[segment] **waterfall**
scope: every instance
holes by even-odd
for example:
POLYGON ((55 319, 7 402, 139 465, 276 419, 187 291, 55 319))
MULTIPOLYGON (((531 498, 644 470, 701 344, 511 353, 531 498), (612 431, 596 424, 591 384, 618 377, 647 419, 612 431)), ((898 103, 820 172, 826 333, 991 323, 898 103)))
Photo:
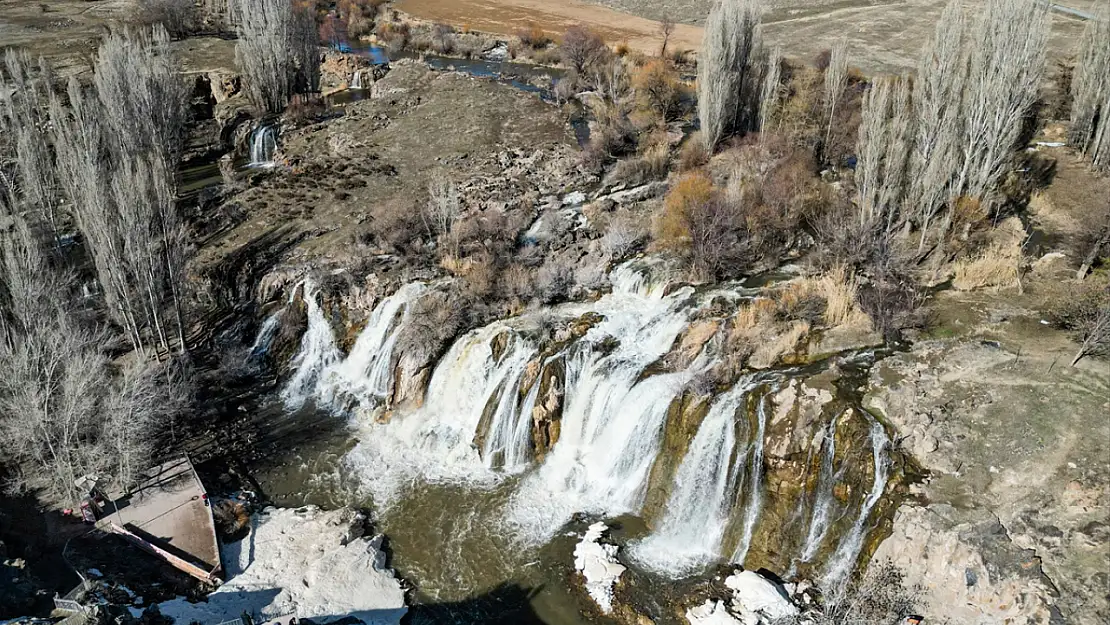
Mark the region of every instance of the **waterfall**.
POLYGON ((349 86, 350 89, 363 89, 362 72, 361 70, 356 69, 353 73, 349 86))
POLYGON ((314 288, 312 282, 307 280, 303 283, 303 297, 307 311, 307 329, 302 338, 300 347, 291 364, 296 369, 280 395, 287 409, 295 410, 301 407, 310 397, 322 372, 339 360, 341 355, 338 349, 329 323, 316 301, 314 288))
POLYGON ((384 299, 376 306, 348 356, 340 362, 333 363, 320 376, 315 392, 320 403, 340 412, 347 412, 357 405, 372 409, 392 393, 394 377, 394 349, 404 321, 408 316, 409 305, 426 291, 424 283, 414 282, 403 286, 391 296, 384 299))
POLYGON ((265 356, 269 349, 273 339, 279 329, 280 311, 267 317, 261 326, 251 347, 248 355, 246 359, 249 362, 257 360, 265 356))
POLYGON ((859 516, 847 534, 842 539, 836 551, 828 562, 822 585, 828 591, 834 591, 843 583, 854 568, 867 530, 867 523, 870 513, 884 492, 889 474, 890 460, 887 454, 890 442, 883 425, 866 411, 865 414, 870 424, 870 434, 873 456, 873 485, 860 510, 859 516))
POLYGON ((766 410, 766 398, 760 398, 757 410, 757 430, 751 446, 748 489, 749 499, 746 506, 741 540, 730 561, 742 565, 747 555, 758 519, 762 510, 762 481, 764 472, 763 455, 766 423, 767 419, 766 410))
POLYGON ((838 419, 835 415, 830 421, 825 431, 822 447, 823 451, 820 471, 814 494, 814 500, 810 524, 801 555, 801 562, 809 562, 817 553, 823 541, 831 523, 831 517, 835 504, 833 490, 835 479, 835 437, 838 419))
POLYGON ((629 553, 634 560, 648 568, 680 577, 696 572, 720 557, 721 545, 739 483, 743 479, 745 455, 737 449, 736 427, 740 426, 742 435, 746 438, 748 430, 747 416, 737 419, 737 411, 746 408, 749 393, 757 385, 750 376, 738 382, 728 391, 713 401, 675 475, 673 487, 658 528, 648 537, 630 548, 629 553))
POLYGON ((250 167, 270 167, 274 165, 273 157, 276 147, 277 132, 275 126, 271 125, 259 125, 252 133, 250 139, 250 167))

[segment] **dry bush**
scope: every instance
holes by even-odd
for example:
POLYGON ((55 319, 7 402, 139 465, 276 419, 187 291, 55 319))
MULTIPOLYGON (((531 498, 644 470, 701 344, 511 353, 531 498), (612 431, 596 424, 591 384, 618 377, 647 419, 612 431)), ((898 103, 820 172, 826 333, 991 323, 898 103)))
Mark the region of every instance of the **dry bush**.
POLYGON ((630 186, 637 186, 653 180, 665 178, 668 172, 669 162, 669 147, 664 143, 656 143, 647 147, 636 156, 619 161, 610 176, 610 180, 616 183, 623 183, 630 186))
POLYGON ((814 323, 820 322, 829 327, 834 327, 846 325, 858 327, 867 325, 870 321, 857 304, 859 292, 859 279, 848 269, 839 265, 820 276, 803 278, 791 281, 776 296, 777 311, 780 317, 790 320, 804 320, 814 323))
POLYGON ((672 121, 681 115, 681 105, 685 89, 677 72, 667 63, 660 59, 653 59, 632 73, 632 85, 635 90, 640 106, 654 113, 660 119, 665 122, 672 121))
POLYGON ((731 327, 734 332, 742 332, 756 328, 766 323, 773 321, 778 313, 778 305, 775 300, 761 297, 753 300, 746 305, 740 307, 732 318, 731 327))
POLYGON ((389 22, 380 22, 375 29, 375 34, 390 55, 395 55, 408 46, 411 34, 411 28, 407 23, 389 22))
POLYGON ((551 304, 564 300, 569 294, 576 283, 575 278, 576 265, 573 259, 565 253, 547 258, 544 263, 536 272, 534 282, 535 294, 542 304, 551 304))
POLYGON ((679 159, 680 171, 690 171, 701 167, 708 163, 711 155, 704 141, 699 132, 695 132, 688 137, 681 147, 679 159))
POLYGON ((1102 269, 1076 285, 1068 285, 1067 293, 1050 299, 1049 314, 1057 325, 1071 331, 1076 341, 1081 345, 1072 362, 1073 367, 1082 358, 1089 355, 1104 356, 1110 355, 1110 273, 1102 269))
POLYGON ((545 48, 551 43, 551 39, 543 29, 538 25, 534 23, 529 23, 526 27, 521 29, 516 32, 516 36, 522 44, 536 50, 545 48))
POLYGON ((631 49, 627 41, 621 41, 615 46, 613 50, 616 55, 623 58, 627 56, 631 53, 631 49))
POLYGON ((681 249, 690 246, 691 233, 690 224, 692 211, 696 208, 714 201, 717 193, 709 176, 698 169, 684 175, 668 192, 662 212, 656 217, 654 232, 656 243, 665 248, 681 249))
POLYGON ((421 212, 413 202, 399 199, 395 199, 375 205, 370 212, 371 219, 367 231, 380 245, 397 253, 417 253, 422 237, 427 231, 421 212))
POLYGON ((588 168, 599 169, 607 163, 634 150, 637 142, 638 131, 628 118, 627 109, 619 103, 608 100, 603 100, 595 105, 596 126, 591 134, 589 143, 584 150, 582 157, 583 163, 588 168))

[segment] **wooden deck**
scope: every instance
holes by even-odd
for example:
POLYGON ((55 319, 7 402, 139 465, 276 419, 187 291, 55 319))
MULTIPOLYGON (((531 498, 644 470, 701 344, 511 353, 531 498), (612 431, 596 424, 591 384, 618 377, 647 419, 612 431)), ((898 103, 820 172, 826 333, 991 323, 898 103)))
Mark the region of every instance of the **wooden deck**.
POLYGON ((206 492, 190 461, 184 456, 147 471, 147 478, 129 496, 116 499, 116 510, 110 504, 106 509, 107 516, 97 525, 119 534, 195 577, 207 576, 207 581, 215 581, 221 570, 220 555, 211 508, 206 499, 206 492))

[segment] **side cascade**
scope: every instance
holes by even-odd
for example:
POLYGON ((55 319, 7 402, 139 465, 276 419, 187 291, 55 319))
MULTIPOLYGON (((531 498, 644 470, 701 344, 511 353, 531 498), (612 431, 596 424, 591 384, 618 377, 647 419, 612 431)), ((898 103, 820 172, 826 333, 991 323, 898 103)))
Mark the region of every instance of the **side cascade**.
POLYGON ((890 442, 883 425, 870 414, 865 413, 870 425, 870 435, 873 459, 873 478, 872 487, 860 510, 858 517, 848 532, 842 539, 837 549, 828 561, 822 581, 825 588, 839 588, 854 569, 867 532, 870 513, 884 493, 888 480, 891 463, 888 453, 890 442))
MULTIPOLYGON (((294 372, 281 393, 281 398, 288 410, 296 410, 302 407, 314 393, 318 381, 322 372, 340 359, 341 354, 338 348, 330 325, 317 301, 314 285, 309 279, 302 283, 307 316, 307 329, 302 338, 299 349, 291 362, 294 372)), ((294 294, 298 291, 293 289, 294 294)))
POLYGON ((250 139, 250 158, 249 167, 264 168, 274 166, 274 154, 276 150, 277 138, 277 130, 274 125, 260 125, 253 130, 250 139))

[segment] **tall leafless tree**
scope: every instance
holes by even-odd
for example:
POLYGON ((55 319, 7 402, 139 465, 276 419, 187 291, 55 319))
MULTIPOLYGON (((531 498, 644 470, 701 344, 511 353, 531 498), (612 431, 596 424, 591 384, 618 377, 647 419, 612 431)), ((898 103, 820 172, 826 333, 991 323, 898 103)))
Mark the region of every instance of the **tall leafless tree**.
POLYGON ((1110 172, 1110 5, 1104 4, 1098 14, 1088 22, 1082 37, 1074 77, 1071 84, 1073 99, 1069 142, 1087 155, 1095 169, 1110 172))
POLYGON ((843 97, 847 85, 848 73, 848 43, 846 38, 841 38, 836 42, 831 50, 829 66, 825 69, 824 82, 824 99, 827 121, 826 128, 825 145, 827 146, 831 138, 831 133, 835 116, 839 103, 843 97))
POLYGON ((781 76, 782 62, 782 50, 777 46, 772 49, 767 57, 766 64, 761 90, 759 109, 759 128, 761 135, 768 131, 768 123, 776 115, 781 102, 782 94, 781 76))
POLYGON ((952 0, 943 11, 932 38, 926 45, 919 61, 916 81, 914 85, 914 110, 916 117, 916 139, 914 145, 912 187, 908 204, 912 214, 907 216, 920 231, 918 250, 923 251, 932 222, 945 203, 954 177, 953 164, 957 158, 958 128, 962 125, 961 103, 968 72, 967 27, 963 9, 959 0, 952 0))
POLYGON ((711 152, 726 135, 758 128, 758 105, 760 100, 763 57, 761 33, 761 7, 758 0, 719 0, 706 21, 702 50, 698 60, 698 111, 703 139, 711 152))
POLYGON ((902 208, 906 190, 910 187, 910 173, 909 166, 914 136, 914 122, 908 78, 879 78, 866 93, 863 102, 862 115, 857 146, 858 160, 856 174, 861 224, 868 229, 879 229, 891 237, 901 224, 902 208))
POLYGON ((236 46, 236 61, 245 76, 249 98, 261 109, 270 113, 279 113, 287 106, 295 93, 310 93, 318 88, 319 76, 317 31, 311 15, 305 10, 296 10, 290 0, 231 0, 238 38, 236 46))

